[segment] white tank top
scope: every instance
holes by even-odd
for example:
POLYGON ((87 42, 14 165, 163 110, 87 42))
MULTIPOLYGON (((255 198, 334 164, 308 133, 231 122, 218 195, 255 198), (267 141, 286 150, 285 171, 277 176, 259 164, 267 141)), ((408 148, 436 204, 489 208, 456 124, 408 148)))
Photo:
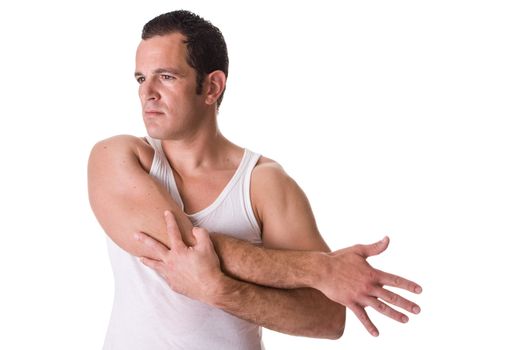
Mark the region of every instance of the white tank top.
MULTIPOLYGON (((264 350, 261 338, 261 327, 240 319, 221 310, 183 296, 172 291, 164 280, 155 272, 144 265, 135 257, 123 250, 108 238, 108 247, 115 280, 115 291, 113 307, 103 349, 108 350, 223 350, 241 349, 246 350, 264 350)), ((243 157, 237 170, 225 188, 210 206, 194 214, 188 215, 193 224, 207 229, 212 232, 221 232, 257 244, 261 244, 261 232, 254 215, 250 199, 250 185, 251 173, 260 156, 245 149, 243 157)), ((183 208, 183 204, 180 197, 171 168, 162 149, 160 140, 146 138, 155 151, 150 175, 166 186, 175 201, 183 208)))

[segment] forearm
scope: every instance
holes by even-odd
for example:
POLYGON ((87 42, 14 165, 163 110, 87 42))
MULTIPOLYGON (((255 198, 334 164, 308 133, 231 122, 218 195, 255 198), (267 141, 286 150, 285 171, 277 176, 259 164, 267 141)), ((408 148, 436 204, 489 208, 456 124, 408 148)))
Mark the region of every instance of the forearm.
POLYGON ((231 277, 260 285, 278 288, 302 288, 306 287, 315 288, 318 281, 327 274, 328 266, 327 262, 328 254, 317 251, 301 251, 269 249, 258 246, 221 234, 213 234, 212 240, 221 263, 221 269, 231 277))
POLYGON ((345 321, 345 307, 330 300, 317 290, 307 288, 286 290, 265 287, 239 281, 226 277, 222 285, 221 292, 209 303, 214 306, 245 320, 282 333, 301 336, 335 339, 340 337, 344 331, 345 321))

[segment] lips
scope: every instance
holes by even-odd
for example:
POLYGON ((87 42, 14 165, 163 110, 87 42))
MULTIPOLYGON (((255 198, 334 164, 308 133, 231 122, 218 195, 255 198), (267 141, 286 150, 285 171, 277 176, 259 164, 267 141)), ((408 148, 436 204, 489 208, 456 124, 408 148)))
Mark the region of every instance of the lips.
POLYGON ((154 117, 158 117, 164 114, 164 113, 158 110, 145 110, 144 113, 145 116, 148 117, 152 118, 154 117))

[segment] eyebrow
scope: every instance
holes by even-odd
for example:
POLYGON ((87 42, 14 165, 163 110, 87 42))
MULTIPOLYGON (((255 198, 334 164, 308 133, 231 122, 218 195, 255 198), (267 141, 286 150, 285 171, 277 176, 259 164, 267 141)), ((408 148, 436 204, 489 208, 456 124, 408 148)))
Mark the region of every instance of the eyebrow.
MULTIPOLYGON (((183 76, 183 75, 179 70, 172 68, 159 68, 153 71, 154 74, 160 74, 167 73, 178 76, 183 76)), ((135 77, 143 76, 145 74, 141 74, 143 73, 137 71, 134 74, 135 77)))

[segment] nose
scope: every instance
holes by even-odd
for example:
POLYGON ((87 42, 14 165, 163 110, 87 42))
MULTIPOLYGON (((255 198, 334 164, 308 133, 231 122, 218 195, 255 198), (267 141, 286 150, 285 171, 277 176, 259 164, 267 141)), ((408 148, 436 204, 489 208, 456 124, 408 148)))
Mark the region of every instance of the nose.
POLYGON ((141 100, 145 101, 152 100, 156 100, 160 99, 160 95, 155 82, 154 79, 146 79, 141 85, 140 83, 139 92, 139 93, 141 100))

